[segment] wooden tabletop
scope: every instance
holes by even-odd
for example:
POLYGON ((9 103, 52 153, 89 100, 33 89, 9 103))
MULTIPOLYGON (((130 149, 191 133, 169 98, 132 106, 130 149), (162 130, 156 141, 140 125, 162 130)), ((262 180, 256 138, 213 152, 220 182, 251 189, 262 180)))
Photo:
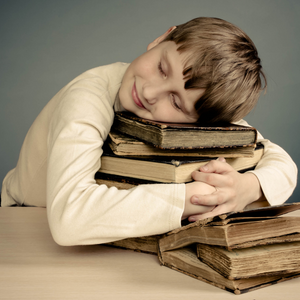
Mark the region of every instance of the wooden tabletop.
POLYGON ((88 246, 64 247, 57 245, 53 240, 49 230, 45 208, 29 208, 16 207, 12 208, 0 208, 0 300, 27 299, 57 299, 87 300, 94 299, 137 299, 141 300, 148 299, 207 299, 211 300, 218 299, 260 300, 271 299, 300 300, 300 278, 295 279, 240 295, 235 295, 160 265, 156 256, 137 252, 98 245, 88 246))

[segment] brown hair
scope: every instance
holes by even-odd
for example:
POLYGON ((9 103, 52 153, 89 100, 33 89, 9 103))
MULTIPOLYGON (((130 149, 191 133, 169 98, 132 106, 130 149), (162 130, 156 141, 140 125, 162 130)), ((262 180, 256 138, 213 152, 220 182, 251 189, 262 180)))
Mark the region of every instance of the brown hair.
POLYGON ((194 19, 184 24, 180 25, 169 34, 164 41, 174 41, 178 46, 178 52, 189 52, 189 59, 183 72, 186 89, 205 89, 204 93, 196 103, 195 108, 199 116, 199 122, 203 123, 226 122, 233 122, 242 118, 250 112, 256 104, 261 91, 267 87, 266 79, 261 66, 256 47, 250 38, 240 29, 234 25, 221 19, 203 17, 194 19))

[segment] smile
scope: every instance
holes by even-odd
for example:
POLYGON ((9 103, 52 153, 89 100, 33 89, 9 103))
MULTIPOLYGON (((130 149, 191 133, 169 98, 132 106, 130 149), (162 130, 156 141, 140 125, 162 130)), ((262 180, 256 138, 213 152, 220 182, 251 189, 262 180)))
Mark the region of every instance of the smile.
POLYGON ((134 82, 132 89, 132 97, 136 105, 141 108, 146 109, 139 98, 137 92, 135 83, 134 82))

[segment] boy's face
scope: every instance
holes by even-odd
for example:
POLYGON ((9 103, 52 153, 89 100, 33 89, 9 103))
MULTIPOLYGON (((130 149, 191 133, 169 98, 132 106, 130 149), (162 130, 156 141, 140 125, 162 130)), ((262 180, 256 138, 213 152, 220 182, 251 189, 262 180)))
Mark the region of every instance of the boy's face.
POLYGON ((194 105, 204 92, 204 90, 195 90, 191 89, 187 90, 184 87, 185 82, 183 78, 183 74, 184 62, 186 57, 185 53, 180 54, 177 50, 177 45, 173 42, 168 41, 167 42, 157 43, 153 42, 148 47, 148 51, 143 54, 134 60, 128 68, 123 78, 119 93, 120 102, 124 108, 140 117, 157 121, 179 123, 189 123, 196 122, 198 118, 194 105))

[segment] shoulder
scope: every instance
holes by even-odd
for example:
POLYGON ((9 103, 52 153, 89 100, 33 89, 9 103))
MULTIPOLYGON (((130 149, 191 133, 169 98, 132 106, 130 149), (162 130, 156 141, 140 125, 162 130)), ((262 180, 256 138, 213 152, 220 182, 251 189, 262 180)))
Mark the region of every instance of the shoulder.
POLYGON ((240 120, 235 122, 233 122, 233 124, 245 126, 249 127, 253 127, 252 126, 248 124, 248 122, 243 119, 240 120))
POLYGON ((122 81, 123 76, 129 64, 119 62, 108 65, 97 67, 86 71, 81 74, 75 78, 70 82, 61 90, 57 96, 59 96, 60 100, 67 101, 71 101, 72 105, 79 104, 85 105, 90 100, 99 100, 103 101, 107 100, 113 104, 118 90, 122 81))
POLYGON ((129 65, 128 63, 119 62, 115 62, 117 63, 114 63, 102 66, 96 67, 86 71, 81 75, 87 75, 85 76, 93 75, 96 77, 107 78, 111 80, 122 80, 124 74, 129 65))
POLYGON ((120 86, 124 74, 129 64, 119 63, 115 63, 108 65, 94 68, 87 71, 78 76, 63 88, 54 98, 51 106, 53 109, 51 114, 51 124, 56 127, 60 124, 60 126, 64 127, 71 124, 81 124, 92 125, 97 127, 104 123, 107 128, 111 125, 114 114, 113 107, 116 95, 120 86))
POLYGON ((130 64, 118 62, 116 63, 115 63, 90 69, 80 75, 76 78, 75 77, 74 82, 84 81, 87 80, 92 81, 98 84, 107 88, 111 88, 113 86, 118 86, 121 84, 124 74, 127 69, 129 65, 130 64))
POLYGON ((94 68, 86 71, 77 77, 68 84, 64 89, 69 93, 75 94, 75 96, 79 96, 80 92, 82 98, 82 93, 86 94, 93 95, 100 97, 108 98, 109 102, 113 104, 117 93, 121 84, 124 74, 130 64, 118 62, 111 64, 94 68))

